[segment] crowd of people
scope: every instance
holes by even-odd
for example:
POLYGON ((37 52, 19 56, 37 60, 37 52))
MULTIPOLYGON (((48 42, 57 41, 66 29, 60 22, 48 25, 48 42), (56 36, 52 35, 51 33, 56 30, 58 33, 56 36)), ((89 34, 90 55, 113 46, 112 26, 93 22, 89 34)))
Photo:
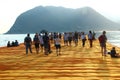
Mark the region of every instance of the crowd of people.
POLYGON ((90 34, 85 34, 85 32, 80 32, 74 31, 76 32, 66 32, 62 34, 62 33, 55 32, 53 33, 46 33, 48 32, 44 33, 39 33, 41 34, 36 33, 32 41, 32 38, 31 40, 30 34, 27 34, 27 35, 24 40, 24 43, 26 47, 26 54, 28 54, 28 50, 29 50, 31 54, 32 52, 32 47, 31 49, 32 42, 35 46, 36 52, 38 55, 39 51, 43 51, 42 52, 44 51, 45 55, 47 55, 51 53, 52 52, 51 47, 51 42, 53 43, 56 49, 57 56, 60 55, 61 55, 61 43, 62 39, 64 42, 64 46, 72 46, 73 41, 76 47, 77 45, 78 47, 78 41, 81 40, 82 40, 82 47, 85 47, 86 40, 88 39, 90 44, 90 48, 92 48, 93 44, 92 45, 93 41, 94 39, 95 41, 95 35, 94 31, 93 34, 90 30, 89 33, 90 34))
MULTIPOLYGON (((33 43, 35 47, 37 55, 40 51, 44 52, 45 55, 47 55, 51 53, 52 52, 51 47, 51 42, 53 43, 56 49, 56 54, 58 55, 56 56, 61 55, 61 42, 63 39, 64 45, 65 46, 72 46, 73 42, 75 46, 78 46, 78 43, 81 39, 82 43, 82 47, 85 47, 85 44, 88 39, 89 43, 89 47, 92 48, 93 46, 93 42, 95 39, 95 33, 91 31, 90 30, 88 34, 85 34, 85 32, 78 32, 74 31, 76 32, 66 32, 62 33, 64 34, 55 32, 53 33, 39 33, 41 34, 36 33, 32 41, 32 38, 31 40, 30 34, 27 34, 27 35, 24 40, 24 43, 26 47, 26 54, 28 54, 28 50, 29 50, 31 54, 32 52, 32 47, 31 49, 32 43, 33 43)), ((106 56, 107 52, 106 45, 107 40, 106 31, 103 31, 103 32, 98 38, 100 44, 102 56, 106 56)), ((116 53, 115 48, 116 47, 112 48, 111 52, 109 52, 111 56, 112 58, 114 53, 116 56, 116 53), (114 52, 113 50, 114 48, 114 52)), ((118 54, 117 55, 118 57, 118 54)))
MULTIPOLYGON (((59 32, 50 33, 44 32, 46 33, 35 33, 33 40, 30 36, 30 34, 26 34, 28 35, 24 38, 24 44, 26 48, 26 54, 27 56, 28 52, 32 53, 32 44, 34 44, 36 51, 37 55, 41 50, 42 53, 43 51, 45 55, 47 55, 51 53, 52 52, 51 48, 51 44, 54 44, 55 49, 56 47, 56 52, 57 56, 61 55, 61 42, 63 39, 64 45, 65 46, 72 46, 74 44, 75 47, 78 46, 78 42, 81 41, 82 45, 80 46, 85 47, 86 40, 87 41, 89 41, 89 47, 92 48, 93 46, 93 41, 96 40, 95 35, 96 35, 95 32, 89 31, 88 34, 85 34, 85 32, 80 32, 74 31, 76 32, 71 32, 57 33, 59 32)), ((101 35, 100 34, 98 38, 101 49, 102 56, 106 56, 107 54, 111 54, 109 55, 113 58, 119 58, 120 56, 118 52, 117 54, 115 47, 111 47, 113 48, 109 51, 111 52, 107 52, 106 44, 107 40, 106 31, 103 31, 101 35)), ((8 40, 7 47, 14 47, 19 46, 19 42, 16 40, 11 42, 9 41, 8 40)))

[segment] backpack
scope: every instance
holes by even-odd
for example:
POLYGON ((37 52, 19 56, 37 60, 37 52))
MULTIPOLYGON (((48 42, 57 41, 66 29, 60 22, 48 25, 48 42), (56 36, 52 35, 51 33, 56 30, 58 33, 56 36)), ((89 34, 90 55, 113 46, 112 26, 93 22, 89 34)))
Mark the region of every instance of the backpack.
POLYGON ((104 36, 102 35, 101 34, 98 38, 98 39, 101 44, 104 40, 104 36))
POLYGON ((35 37, 34 40, 35 43, 39 43, 39 38, 37 37, 35 37))
POLYGON ((26 37, 25 40, 26 43, 30 43, 31 42, 31 38, 30 37, 26 37))

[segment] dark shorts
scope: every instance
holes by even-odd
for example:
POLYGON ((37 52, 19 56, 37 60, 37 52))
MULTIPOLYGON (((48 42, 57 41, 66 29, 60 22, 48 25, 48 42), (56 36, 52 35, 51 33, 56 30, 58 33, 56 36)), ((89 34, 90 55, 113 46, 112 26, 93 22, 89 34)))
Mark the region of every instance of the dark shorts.
POLYGON ((45 46, 43 45, 45 44, 40 44, 41 47, 45 46))
POLYGON ((65 40, 63 41, 67 43, 68 41, 69 40, 65 40))
POLYGON ((106 47, 106 43, 100 43, 101 48, 102 47, 106 47))
POLYGON ((68 37, 68 41, 71 42, 72 41, 72 37, 68 37))
POLYGON ((39 48, 39 43, 35 43, 35 48, 39 48))
POLYGON ((44 44, 44 48, 47 49, 49 48, 49 44, 44 44))
POLYGON ((60 43, 59 45, 55 45, 56 49, 60 49, 61 47, 60 43))

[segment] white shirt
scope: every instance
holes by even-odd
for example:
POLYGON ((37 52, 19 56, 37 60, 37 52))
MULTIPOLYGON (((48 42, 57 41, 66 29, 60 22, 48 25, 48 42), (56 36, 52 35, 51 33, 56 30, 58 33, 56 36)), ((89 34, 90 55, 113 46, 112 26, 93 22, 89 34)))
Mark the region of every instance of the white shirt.
POLYGON ((39 36, 40 44, 44 44, 43 39, 43 37, 41 36, 39 36))
POLYGON ((85 39, 86 37, 86 35, 81 35, 81 39, 85 39))
POLYGON ((55 39, 55 44, 58 45, 60 44, 60 39, 58 38, 55 39))

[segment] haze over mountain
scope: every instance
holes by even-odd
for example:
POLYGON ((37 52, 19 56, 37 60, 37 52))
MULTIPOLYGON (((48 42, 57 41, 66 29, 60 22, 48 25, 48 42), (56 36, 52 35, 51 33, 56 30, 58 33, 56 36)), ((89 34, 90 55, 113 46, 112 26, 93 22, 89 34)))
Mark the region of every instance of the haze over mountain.
POLYGON ((42 30, 46 30, 52 32, 57 32, 74 31, 79 31, 92 30, 96 31, 97 30, 118 30, 119 28, 119 24, 116 23, 109 20, 91 8, 90 7, 86 7, 82 8, 74 9, 59 7, 49 6, 45 7, 39 6, 40 7, 36 7, 23 13, 19 16, 18 17, 15 22, 11 28, 7 33, 11 34, 16 33, 31 33, 40 32, 42 30))

